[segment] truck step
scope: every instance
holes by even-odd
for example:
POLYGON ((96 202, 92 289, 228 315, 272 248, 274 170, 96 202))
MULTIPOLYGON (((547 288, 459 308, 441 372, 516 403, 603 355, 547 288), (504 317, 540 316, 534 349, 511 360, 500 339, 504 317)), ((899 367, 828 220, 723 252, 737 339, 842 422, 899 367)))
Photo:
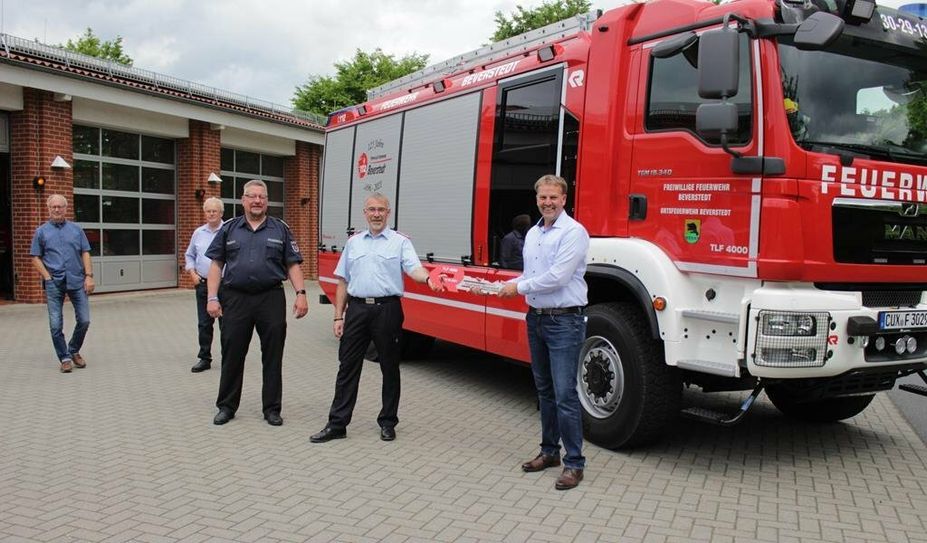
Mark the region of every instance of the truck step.
POLYGON ((907 383, 899 384, 899 389, 905 391, 920 395, 927 397, 927 386, 920 385, 907 383))
POLYGON ((724 426, 731 417, 727 414, 722 412, 700 407, 691 407, 681 411, 681 414, 685 417, 691 419, 718 425, 724 426))
POLYGON ((693 407, 682 410, 681 413, 684 417, 721 426, 731 426, 740 422, 754 404, 764 386, 762 382, 759 382, 750 395, 742 403, 738 412, 733 414, 729 414, 700 407, 693 407))

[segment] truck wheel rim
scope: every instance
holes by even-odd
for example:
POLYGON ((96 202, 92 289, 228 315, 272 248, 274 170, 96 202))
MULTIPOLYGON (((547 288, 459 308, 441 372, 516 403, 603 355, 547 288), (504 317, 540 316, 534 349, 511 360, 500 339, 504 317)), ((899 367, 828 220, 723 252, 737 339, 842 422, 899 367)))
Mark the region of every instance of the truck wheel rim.
POLYGON ((596 418, 605 418, 613 414, 619 406, 623 393, 624 377, 619 355, 617 350, 609 340, 600 336, 592 336, 585 340, 580 356, 578 380, 579 397, 584 410, 590 415, 596 418))

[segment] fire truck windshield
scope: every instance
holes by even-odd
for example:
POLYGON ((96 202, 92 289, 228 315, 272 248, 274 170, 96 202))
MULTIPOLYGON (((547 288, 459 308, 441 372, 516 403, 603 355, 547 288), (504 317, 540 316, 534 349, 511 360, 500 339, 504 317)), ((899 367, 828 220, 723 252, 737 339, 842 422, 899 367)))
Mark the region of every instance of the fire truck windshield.
POLYGON ((902 163, 927 164, 927 55, 914 49, 844 35, 825 51, 801 51, 786 38, 781 39, 778 45, 785 107, 793 139, 805 149, 902 163))

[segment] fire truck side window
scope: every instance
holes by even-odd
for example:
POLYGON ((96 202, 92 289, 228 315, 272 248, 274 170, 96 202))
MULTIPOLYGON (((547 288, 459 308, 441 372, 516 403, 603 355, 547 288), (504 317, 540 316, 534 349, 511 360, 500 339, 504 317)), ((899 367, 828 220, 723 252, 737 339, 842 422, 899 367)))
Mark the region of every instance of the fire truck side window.
MULTIPOLYGON (((535 181, 544 174, 557 173, 557 156, 560 139, 559 131, 562 84, 562 71, 549 71, 527 81, 523 79, 500 85, 496 114, 496 124, 490 198, 489 227, 491 264, 503 266, 500 258, 502 238, 512 230, 513 218, 523 214, 529 215, 533 223, 539 219, 533 187, 535 181)), ((572 206, 572 194, 568 194, 568 205, 572 206)), ((568 177, 571 187, 574 180, 568 177)))
MULTIPOLYGON (((650 78, 648 84, 648 98, 645 125, 646 131, 686 130, 710 144, 720 144, 719 138, 702 138, 696 135, 695 124, 696 111, 699 105, 712 101, 699 97, 698 92, 698 70, 693 61, 698 56, 684 51, 668 58, 659 59, 651 57, 650 78)), ((750 141, 752 130, 752 80, 750 68, 749 38, 742 34, 740 44, 740 87, 738 93, 729 100, 738 106, 739 120, 737 132, 729 135, 728 141, 732 144, 744 144, 750 141)))

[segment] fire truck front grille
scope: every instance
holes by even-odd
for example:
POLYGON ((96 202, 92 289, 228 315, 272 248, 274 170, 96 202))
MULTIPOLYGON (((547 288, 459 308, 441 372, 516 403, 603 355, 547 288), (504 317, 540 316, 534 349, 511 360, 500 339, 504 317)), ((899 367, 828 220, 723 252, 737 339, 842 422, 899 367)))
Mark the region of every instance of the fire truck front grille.
POLYGON ((897 291, 863 291, 862 294, 863 305, 867 307, 912 307, 920 303, 922 295, 922 291, 918 290, 908 291, 899 290, 897 291))
POLYGON ((895 265, 927 265, 927 205, 899 201, 835 198, 832 209, 833 241, 833 255, 836 262, 860 264, 895 265))

